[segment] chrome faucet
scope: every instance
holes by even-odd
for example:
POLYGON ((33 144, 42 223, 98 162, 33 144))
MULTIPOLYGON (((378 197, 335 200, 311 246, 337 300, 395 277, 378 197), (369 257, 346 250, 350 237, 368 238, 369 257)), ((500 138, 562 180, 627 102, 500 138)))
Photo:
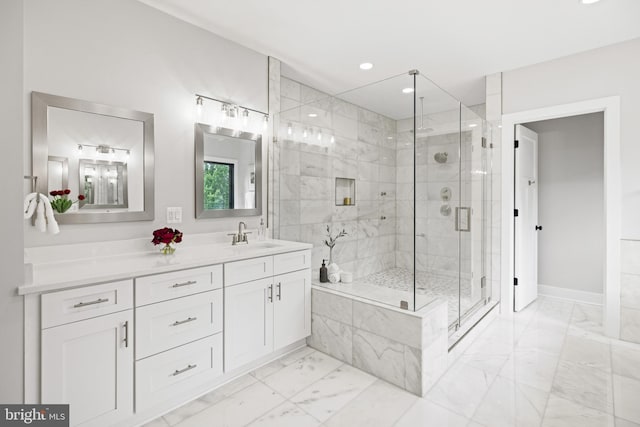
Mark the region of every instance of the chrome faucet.
POLYGON ((246 225, 242 220, 239 224, 238 228, 238 232, 237 234, 233 233, 227 235, 232 236, 233 236, 232 241, 232 245, 236 245, 239 243, 247 243, 248 245, 248 239, 247 235, 252 233, 246 231, 246 225))

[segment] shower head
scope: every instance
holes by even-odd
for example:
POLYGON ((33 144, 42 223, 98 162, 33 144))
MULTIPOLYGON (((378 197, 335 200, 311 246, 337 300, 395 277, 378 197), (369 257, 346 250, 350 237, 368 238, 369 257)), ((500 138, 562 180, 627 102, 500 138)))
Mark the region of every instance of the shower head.
POLYGON ((439 152, 434 155, 435 162, 442 164, 447 162, 448 154, 447 152, 439 152))

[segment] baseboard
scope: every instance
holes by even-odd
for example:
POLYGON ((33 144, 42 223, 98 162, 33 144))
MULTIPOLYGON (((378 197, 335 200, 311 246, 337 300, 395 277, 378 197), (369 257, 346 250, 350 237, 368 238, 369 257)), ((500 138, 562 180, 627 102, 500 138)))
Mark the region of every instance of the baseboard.
POLYGON ((538 284, 538 291, 539 295, 564 299, 582 303, 601 305, 603 304, 603 294, 585 291, 583 291, 538 284))

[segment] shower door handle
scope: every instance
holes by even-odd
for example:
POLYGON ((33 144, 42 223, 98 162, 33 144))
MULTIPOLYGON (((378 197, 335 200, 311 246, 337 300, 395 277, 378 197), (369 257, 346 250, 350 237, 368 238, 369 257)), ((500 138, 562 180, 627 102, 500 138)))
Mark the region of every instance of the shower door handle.
POLYGON ((540 231, 544 228, 542 226, 538 225, 536 225, 535 228, 536 232, 537 231, 541 230, 540 231))
POLYGON ((455 207, 455 231, 467 232, 471 231, 471 207, 455 207))

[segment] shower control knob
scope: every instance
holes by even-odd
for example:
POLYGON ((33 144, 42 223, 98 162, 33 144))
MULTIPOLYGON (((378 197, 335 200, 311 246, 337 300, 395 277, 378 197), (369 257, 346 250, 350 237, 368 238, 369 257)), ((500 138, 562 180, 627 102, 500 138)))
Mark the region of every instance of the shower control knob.
POLYGON ((539 225, 536 225, 535 228, 536 231, 544 229, 543 228, 543 227, 539 225))

